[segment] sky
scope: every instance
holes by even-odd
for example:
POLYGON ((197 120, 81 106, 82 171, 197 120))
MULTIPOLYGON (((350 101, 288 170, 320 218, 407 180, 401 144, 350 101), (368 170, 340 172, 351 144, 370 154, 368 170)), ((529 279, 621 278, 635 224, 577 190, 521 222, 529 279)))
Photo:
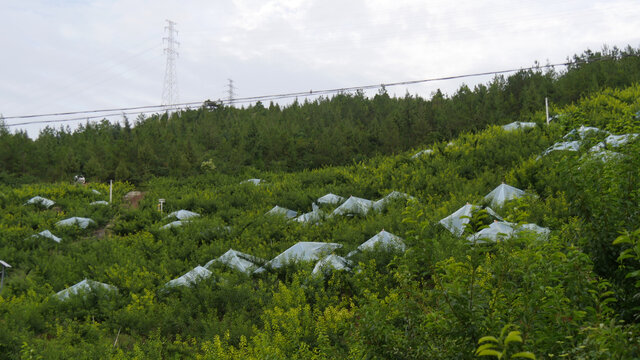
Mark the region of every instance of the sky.
MULTIPOLYGON (((640 1, 634 0, 521 0, 365 0, 182 0, 32 0, 0 1, 4 21, 0 25, 0 113, 11 131, 25 131, 34 139, 45 126, 75 128, 89 117, 111 114, 108 119, 114 122, 123 120, 123 111, 132 122, 143 110, 133 110, 15 118, 20 116, 161 105, 165 80, 167 19, 175 22, 178 57, 175 64, 178 104, 228 98, 229 79, 233 80, 235 98, 390 83, 529 67, 535 63, 561 63, 587 49, 600 50, 603 45, 640 48, 640 1), (82 121, 45 122, 76 118, 82 121)), ((490 82, 492 75, 386 88, 391 95, 403 96, 407 93, 428 98, 438 89, 451 96, 463 83, 469 86, 490 82)))

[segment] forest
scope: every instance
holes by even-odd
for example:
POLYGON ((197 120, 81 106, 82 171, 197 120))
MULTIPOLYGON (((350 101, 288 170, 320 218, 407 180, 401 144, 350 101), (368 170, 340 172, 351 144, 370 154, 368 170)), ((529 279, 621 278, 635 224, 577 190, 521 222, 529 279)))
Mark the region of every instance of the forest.
POLYGON ((170 116, 160 115, 120 126, 107 123, 88 124, 75 131, 47 129, 36 140, 5 130, 0 137, 2 173, 0 187, 0 259, 8 263, 0 296, 0 357, 10 359, 542 359, 640 359, 640 71, 636 50, 612 50, 575 56, 576 63, 565 72, 524 71, 471 90, 464 86, 450 98, 436 93, 429 101, 416 97, 392 98, 383 91, 371 99, 350 93, 287 107, 255 105, 247 108, 194 109, 170 116), (516 196, 499 199, 486 196, 503 183, 522 190, 516 196), (552 119, 547 125, 543 107, 545 95, 553 100, 552 119), (303 246, 316 246, 318 252, 299 252, 285 260, 282 255, 303 246), (82 171, 88 178, 87 184, 72 183, 71 176, 82 171), (112 202, 107 180, 114 177, 112 202), (134 202, 127 194, 141 190, 134 202))

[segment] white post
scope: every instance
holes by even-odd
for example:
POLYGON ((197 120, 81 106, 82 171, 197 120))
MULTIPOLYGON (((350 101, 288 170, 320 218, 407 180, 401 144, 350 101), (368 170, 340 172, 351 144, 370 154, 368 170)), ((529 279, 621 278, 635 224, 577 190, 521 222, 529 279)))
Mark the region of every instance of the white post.
POLYGON ((109 198, 109 203, 112 203, 112 192, 113 180, 110 180, 109 198))
POLYGON ((545 96, 545 101, 546 117, 546 122, 548 126, 550 121, 549 117, 548 100, 547 96, 546 98, 545 96))

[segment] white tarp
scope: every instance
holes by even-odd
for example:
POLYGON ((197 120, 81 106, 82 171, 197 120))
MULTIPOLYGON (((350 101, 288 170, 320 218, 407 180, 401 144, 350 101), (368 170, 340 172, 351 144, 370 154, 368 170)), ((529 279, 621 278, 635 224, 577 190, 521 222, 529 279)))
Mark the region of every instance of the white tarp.
POLYGON ((633 140, 639 136, 639 134, 624 134, 622 135, 610 135, 605 139, 605 143, 613 147, 618 147, 627 144, 628 142, 633 140))
POLYGON ((253 179, 248 179, 241 182, 241 184, 248 183, 250 183, 254 185, 258 185, 263 182, 264 182, 264 180, 255 178, 251 178, 253 179))
POLYGON ((414 199, 414 197, 407 194, 396 191, 392 191, 387 195, 379 200, 375 201, 372 206, 376 211, 380 211, 381 210, 391 201, 398 199, 414 199))
POLYGON ((335 254, 331 254, 318 261, 313 269, 312 274, 320 273, 323 269, 342 270, 348 270, 350 269, 348 260, 345 259, 335 254))
POLYGON ((370 211, 373 206, 373 201, 366 199, 350 196, 343 204, 338 207, 332 212, 332 216, 335 215, 356 215, 354 214, 362 215, 366 215, 370 211))
POLYGON ((466 238, 471 242, 476 242, 480 243, 485 242, 488 240, 495 242, 499 240, 503 240, 512 236, 517 235, 522 232, 533 232, 546 239, 551 231, 547 228, 541 227, 536 224, 524 224, 518 225, 513 223, 496 221, 486 228, 466 238))
POLYGON ((546 155, 554 151, 578 151, 580 147, 580 142, 578 141, 570 141, 568 142, 560 142, 556 143, 544 151, 542 155, 546 155))
POLYGON ((66 300, 72 295, 83 293, 90 292, 97 288, 101 288, 110 291, 117 291, 116 287, 111 285, 91 280, 85 279, 80 282, 70 287, 59 292, 55 295, 61 300, 66 300))
POLYGON ((265 263, 266 261, 257 257, 231 249, 230 249, 219 257, 210 261, 204 265, 204 268, 209 268, 212 264, 217 263, 221 263, 226 265, 239 271, 246 273, 250 273, 257 267, 261 264, 265 263))
POLYGON ((313 261, 317 260, 322 256, 326 255, 343 245, 335 243, 311 242, 298 242, 268 262, 265 266, 258 269, 254 272, 259 273, 265 271, 265 267, 279 268, 292 261, 313 261))
POLYGON ((318 223, 322 218, 323 213, 315 203, 313 203, 312 206, 313 210, 311 212, 305 213, 301 215, 294 219, 294 221, 301 222, 318 223))
POLYGON ((536 123, 534 122, 521 122, 517 121, 502 126, 502 128, 506 131, 511 131, 523 129, 528 128, 532 128, 536 127, 536 123))
POLYGON ((183 221, 177 220, 178 221, 174 221, 163 226, 161 226, 161 229, 166 229, 174 227, 179 227, 186 223, 187 223, 187 221, 183 221))
POLYGON ((284 216, 289 219, 294 218, 297 216, 297 212, 277 205, 266 213, 268 215, 275 215, 284 216))
POLYGON ((50 239, 58 243, 60 243, 62 239, 58 237, 53 234, 48 230, 45 230, 41 232, 31 236, 34 237, 42 237, 50 239))
POLYGON ((35 196, 27 201, 25 204, 38 204, 45 207, 45 208, 49 208, 55 204, 55 202, 49 199, 39 196, 35 196))
POLYGON ((427 155, 433 154, 433 150, 431 149, 426 149, 421 151, 420 151, 414 154, 411 158, 413 159, 427 155))
POLYGON ((384 230, 383 230, 356 248, 361 251, 369 250, 373 250, 377 246, 384 248, 391 248, 403 251, 407 248, 401 238, 384 230))
POLYGON ((90 203, 90 205, 94 206, 97 205, 108 205, 110 204, 106 201, 102 200, 98 201, 95 201, 90 203))
POLYGON ((92 191, 92 193, 100 195, 101 194, 98 190, 94 189, 90 190, 92 191))
POLYGON ((322 204, 334 204, 332 205, 338 204, 344 201, 345 200, 343 197, 336 195, 332 193, 329 193, 317 199, 317 203, 322 204))
POLYGON ((594 127, 585 127, 583 124, 580 128, 572 130, 563 137, 565 139, 576 139, 579 137, 580 139, 584 139, 587 135, 591 133, 592 134, 601 132, 608 133, 607 131, 599 129, 600 128, 594 127))
POLYGON ((60 221, 55 224, 57 227, 76 226, 77 226, 84 229, 91 225, 95 224, 95 221, 89 218, 77 217, 70 217, 72 218, 65 219, 60 221))
POLYGON ((198 281, 205 279, 211 276, 212 272, 201 266, 197 266, 197 267, 183 275, 166 283, 165 286, 167 287, 182 286, 189 286, 194 284, 198 281))
POLYGON ((515 230, 515 224, 506 222, 502 222, 494 221, 490 226, 479 231, 474 234, 467 237, 468 242, 477 243, 485 242, 488 240, 495 242, 499 240, 503 240, 510 237, 514 234, 515 230))
MULTIPOLYGON (((442 225, 455 235, 459 236, 463 234, 465 226, 469 223, 471 217, 473 212, 482 208, 476 205, 467 204, 456 211, 455 212, 439 221, 442 225)), ((498 219, 502 220, 502 218, 490 208, 486 206, 485 210, 491 215, 498 219)))
POLYGON ((182 209, 171 213, 166 217, 175 217, 180 220, 186 220, 194 217, 198 217, 201 215, 200 214, 186 210, 182 209))
POLYGON ((506 201, 521 197, 527 195, 524 191, 509 185, 503 183, 497 187, 484 197, 485 200, 489 201, 492 206, 498 207, 503 205, 506 201))

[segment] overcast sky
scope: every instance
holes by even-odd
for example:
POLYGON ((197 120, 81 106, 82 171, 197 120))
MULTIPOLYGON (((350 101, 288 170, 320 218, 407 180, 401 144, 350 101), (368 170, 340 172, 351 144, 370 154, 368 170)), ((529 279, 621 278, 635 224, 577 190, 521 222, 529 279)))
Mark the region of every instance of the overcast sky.
MULTIPOLYGON (((180 1, 152 0, 2 0, 0 4, 3 21, 0 27, 0 112, 8 125, 29 121, 56 120, 64 117, 48 117, 11 120, 11 116, 155 105, 161 104, 165 72, 166 18, 176 22, 179 57, 175 63, 180 102, 198 102, 208 99, 226 99, 228 79, 233 79, 236 97, 244 97, 405 81, 532 66, 536 60, 543 64, 563 62, 569 56, 587 49, 598 50, 604 45, 640 47, 640 0, 557 0, 553 1, 411 0, 234 0, 230 1, 190 0, 180 1)), ((438 88, 451 95, 463 82, 469 85, 490 81, 491 76, 388 88, 389 93, 403 96, 407 91, 427 98, 438 88)), ((45 125, 76 127, 78 122, 13 126, 11 130, 24 129, 34 138, 45 125)))

